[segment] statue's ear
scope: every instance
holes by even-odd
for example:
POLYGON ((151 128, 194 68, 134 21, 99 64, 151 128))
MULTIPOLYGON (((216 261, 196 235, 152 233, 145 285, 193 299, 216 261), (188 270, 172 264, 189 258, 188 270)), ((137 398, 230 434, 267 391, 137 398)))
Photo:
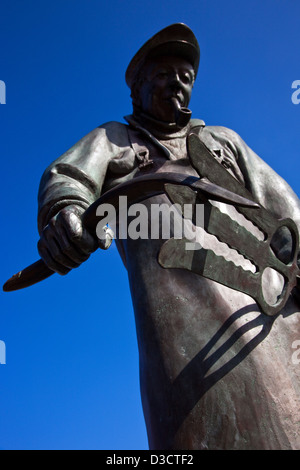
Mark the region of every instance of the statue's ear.
POLYGON ((139 84, 133 84, 132 89, 131 87, 131 92, 130 96, 132 100, 133 109, 135 109, 139 108, 141 104, 140 93, 139 94, 140 86, 137 85, 139 84))
POLYGON ((142 86, 147 79, 146 77, 147 75, 147 70, 144 66, 141 70, 139 70, 134 79, 131 86, 131 93, 130 95, 132 99, 133 106, 136 106, 138 109, 141 105, 141 101, 142 103, 141 96, 141 92, 142 86))

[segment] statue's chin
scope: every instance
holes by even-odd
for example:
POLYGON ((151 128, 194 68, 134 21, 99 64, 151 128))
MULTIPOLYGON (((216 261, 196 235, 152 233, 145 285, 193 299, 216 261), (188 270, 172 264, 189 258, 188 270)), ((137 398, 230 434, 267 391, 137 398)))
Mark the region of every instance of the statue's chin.
POLYGON ((188 109, 189 112, 180 113, 176 117, 174 114, 170 114, 169 118, 164 120, 159 119, 155 116, 142 112, 137 116, 136 116, 140 122, 144 124, 152 127, 162 131, 179 130, 185 127, 189 122, 191 117, 191 113, 188 109))

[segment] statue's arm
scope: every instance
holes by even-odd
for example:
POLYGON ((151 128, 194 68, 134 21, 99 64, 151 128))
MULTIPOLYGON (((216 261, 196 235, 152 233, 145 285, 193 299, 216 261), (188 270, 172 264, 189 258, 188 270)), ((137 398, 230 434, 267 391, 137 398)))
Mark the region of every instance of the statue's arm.
POLYGON ((98 246, 98 241, 82 226, 81 217, 83 213, 100 195, 105 178, 109 161, 120 151, 120 146, 126 143, 126 134, 124 130, 124 125, 117 123, 108 123, 96 129, 83 138, 48 167, 41 178, 38 197, 38 226, 40 237, 38 244, 39 254, 49 268, 61 274, 65 274, 85 261, 98 246))
MULTIPOLYGON (((290 218, 294 220, 300 232, 300 200, 288 183, 251 149, 237 133, 230 129, 219 126, 207 126, 203 132, 203 138, 207 145, 213 148, 218 145, 222 145, 226 152, 230 153, 238 165, 242 173, 245 185, 259 203, 272 213, 278 219, 290 218)), ((283 228, 278 232, 277 236, 273 239, 272 246, 278 257, 283 260, 288 258, 291 251, 292 239, 289 231, 283 228)))
MULTIPOLYGON (((279 219, 289 218, 293 219, 297 226, 300 234, 300 201, 297 195, 288 183, 254 152, 248 146, 241 138, 238 134, 231 131, 231 140, 235 146, 239 165, 243 173, 247 187, 260 203, 267 209, 271 211, 273 215, 279 219)), ((283 226, 273 238, 272 243, 272 248, 280 259, 285 262, 290 261, 290 256, 292 252, 292 238, 288 229, 283 226)), ((300 267, 300 247, 298 250, 298 264, 300 267)))
POLYGON ((207 126, 202 133, 202 138, 208 147, 213 149, 216 142, 225 149, 225 152, 229 151, 237 163, 242 173, 245 185, 255 198, 261 204, 277 218, 292 218, 296 223, 300 229, 300 200, 288 183, 279 175, 249 147, 239 135, 231 129, 219 126, 207 126))
POLYGON ((239 156, 239 164, 246 178, 250 190, 257 198, 265 208, 270 210, 277 218, 292 218, 298 226, 300 231, 300 201, 297 195, 288 183, 254 152, 246 144, 240 137, 240 143, 238 148, 239 156))

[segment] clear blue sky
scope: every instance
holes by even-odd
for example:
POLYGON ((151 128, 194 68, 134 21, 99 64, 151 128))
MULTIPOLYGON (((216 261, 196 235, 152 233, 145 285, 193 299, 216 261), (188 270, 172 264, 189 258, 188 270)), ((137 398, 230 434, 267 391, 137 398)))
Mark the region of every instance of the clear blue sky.
MULTIPOLYGON (((292 82, 300 79, 299 45, 300 41, 300 3, 292 0, 251 0, 243 3, 232 0, 154 0, 150 1, 124 0, 0 0, 0 79, 6 83, 6 105, 0 105, 1 199, 1 283, 17 271, 38 259, 36 218, 38 185, 42 173, 47 166, 88 132, 106 121, 120 120, 132 111, 129 92, 124 80, 125 67, 139 46, 160 29, 174 22, 184 22, 192 28, 198 38, 201 49, 200 69, 191 104, 194 117, 203 118, 208 125, 222 125, 233 129, 300 194, 299 174, 300 142, 300 106, 292 103, 292 82)), ((97 251, 87 263, 65 277, 55 276, 30 288, 12 293, 1 293, 0 338, 6 345, 6 364, 0 366, 0 449, 148 449, 139 391, 138 356, 134 320, 126 274, 114 245, 109 251, 97 251)))

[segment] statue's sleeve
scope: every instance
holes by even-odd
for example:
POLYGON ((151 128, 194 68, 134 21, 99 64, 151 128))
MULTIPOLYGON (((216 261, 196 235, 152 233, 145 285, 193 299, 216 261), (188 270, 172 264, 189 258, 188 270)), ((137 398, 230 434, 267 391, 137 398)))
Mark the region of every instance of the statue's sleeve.
POLYGON ((61 209, 69 205, 74 204, 85 209, 100 196, 106 174, 109 161, 128 144, 126 126, 116 122, 110 122, 95 129, 84 137, 71 148, 49 166, 45 171, 41 179, 38 196, 38 229, 40 233, 52 217, 58 213, 61 209))
POLYGON ((300 231, 300 200, 289 184, 252 150, 237 133, 230 129, 219 127, 217 134, 225 146, 230 147, 236 158, 238 165, 242 172, 247 189, 251 192, 258 202, 264 206, 268 210, 277 218, 292 218, 298 226, 300 231))
MULTIPOLYGON (((244 177, 246 187, 253 195, 257 201, 274 215, 277 219, 291 218, 296 224, 300 233, 300 200, 289 184, 253 151, 248 146, 241 138, 240 136, 233 131, 227 129, 225 132, 230 139, 231 145, 235 146, 235 151, 237 160, 244 177)), ((292 239, 289 231, 283 226, 272 239, 272 247, 282 261, 290 259, 289 254, 292 249, 292 239)), ((300 256, 298 255, 298 262, 300 266, 300 256)))

